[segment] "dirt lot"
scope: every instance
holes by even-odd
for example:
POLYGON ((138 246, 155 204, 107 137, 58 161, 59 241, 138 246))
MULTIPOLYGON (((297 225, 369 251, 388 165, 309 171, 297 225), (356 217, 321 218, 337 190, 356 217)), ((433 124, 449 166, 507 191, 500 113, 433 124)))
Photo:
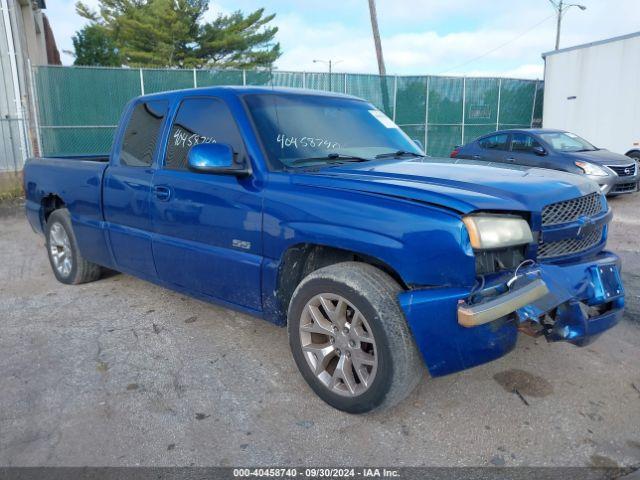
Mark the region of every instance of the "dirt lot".
POLYGON ((93 284, 71 287, 55 282, 46 258, 42 239, 31 232, 19 209, 9 206, 0 207, 0 366, 0 465, 286 465, 485 465, 640 466, 640 214, 640 195, 611 200, 616 216, 609 247, 623 255, 628 305, 626 320, 585 349, 523 337, 513 353, 493 363, 439 379, 424 380, 409 400, 391 411, 365 416, 350 416, 322 404, 301 379, 289 353, 285 330, 241 314, 194 300, 125 275, 113 275, 93 284), (511 392, 515 383, 523 398, 511 392))

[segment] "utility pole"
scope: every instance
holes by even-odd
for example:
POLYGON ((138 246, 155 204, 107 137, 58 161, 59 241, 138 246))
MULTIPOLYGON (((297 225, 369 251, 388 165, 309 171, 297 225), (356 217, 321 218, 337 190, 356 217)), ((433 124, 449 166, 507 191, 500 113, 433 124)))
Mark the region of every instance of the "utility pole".
POLYGON ((552 5, 557 13, 557 26, 556 31, 555 50, 558 50, 559 48, 561 29, 562 17, 565 11, 571 7, 577 7, 581 10, 586 10, 586 6, 579 4, 564 4, 564 0, 549 0, 552 5))
POLYGON ((379 30, 377 17, 377 13, 375 4, 375 0, 368 0, 371 21, 378 66, 379 75, 383 76, 387 74, 386 73, 379 30))

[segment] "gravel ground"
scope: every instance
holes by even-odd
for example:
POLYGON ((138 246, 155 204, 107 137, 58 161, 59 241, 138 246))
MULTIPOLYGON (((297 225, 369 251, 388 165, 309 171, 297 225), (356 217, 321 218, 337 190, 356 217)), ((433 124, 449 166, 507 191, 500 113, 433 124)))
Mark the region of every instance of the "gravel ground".
POLYGON ((115 274, 94 283, 72 287, 55 282, 46 258, 42 238, 32 232, 15 204, 0 206, 0 366, 0 466, 268 465, 517 466, 640 466, 640 254, 638 246, 640 194, 610 200, 615 213, 609 247, 623 255, 628 308, 625 320, 587 348, 551 343, 522 336, 515 351, 492 363, 446 377, 422 381, 410 398, 394 410, 356 417, 329 408, 312 393, 298 373, 289 352, 285 329, 180 295, 129 276, 115 274), (515 384, 523 397, 512 393, 515 384))

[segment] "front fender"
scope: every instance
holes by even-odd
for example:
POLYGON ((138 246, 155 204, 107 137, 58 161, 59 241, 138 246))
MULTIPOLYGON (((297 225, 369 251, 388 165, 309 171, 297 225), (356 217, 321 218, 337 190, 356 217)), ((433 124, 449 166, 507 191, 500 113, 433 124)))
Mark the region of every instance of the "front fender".
POLYGON ((475 258, 469 243, 468 233, 459 216, 435 207, 387 198, 375 198, 366 203, 352 199, 358 195, 341 192, 348 199, 329 199, 325 197, 299 196, 289 202, 285 209, 274 211, 266 206, 263 225, 265 257, 274 260, 281 259, 285 251, 295 245, 306 244, 328 246, 375 258, 390 266, 401 278, 406 285, 419 286, 472 286, 475 280, 475 258))
POLYGON ((278 273, 281 261, 288 249, 301 245, 315 245, 331 247, 378 260, 391 268, 407 286, 472 286, 475 279, 475 260, 466 229, 457 213, 439 207, 406 200, 348 191, 336 190, 330 198, 325 192, 312 187, 286 185, 270 182, 264 208, 263 224, 264 244, 263 287, 263 306, 266 311, 283 311, 283 306, 275 305, 278 273))

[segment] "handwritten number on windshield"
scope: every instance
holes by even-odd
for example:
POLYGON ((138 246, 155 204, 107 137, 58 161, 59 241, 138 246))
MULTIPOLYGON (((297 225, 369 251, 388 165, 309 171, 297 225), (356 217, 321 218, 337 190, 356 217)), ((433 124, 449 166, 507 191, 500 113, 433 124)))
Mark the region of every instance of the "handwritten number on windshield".
POLYGON ((315 137, 308 137, 306 136, 302 137, 288 136, 282 133, 277 135, 276 141, 280 144, 281 149, 290 148, 307 148, 330 149, 340 148, 340 143, 326 139, 315 137))

